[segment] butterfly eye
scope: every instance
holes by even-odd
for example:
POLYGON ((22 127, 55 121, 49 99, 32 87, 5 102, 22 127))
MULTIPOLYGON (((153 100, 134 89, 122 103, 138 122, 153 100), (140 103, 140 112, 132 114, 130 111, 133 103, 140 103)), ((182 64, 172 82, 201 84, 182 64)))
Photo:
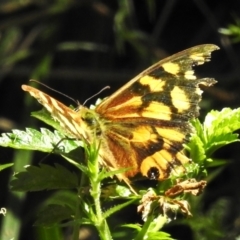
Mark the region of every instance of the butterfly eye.
POLYGON ((82 120, 86 122, 88 126, 91 126, 96 125, 96 119, 92 118, 82 118, 82 120))
POLYGON ((157 167, 152 167, 148 170, 147 175, 150 180, 158 180, 160 176, 160 175, 159 171, 157 167))
POLYGON ((95 116, 90 112, 86 112, 86 113, 82 115, 81 119, 89 126, 97 126, 98 123, 95 116))

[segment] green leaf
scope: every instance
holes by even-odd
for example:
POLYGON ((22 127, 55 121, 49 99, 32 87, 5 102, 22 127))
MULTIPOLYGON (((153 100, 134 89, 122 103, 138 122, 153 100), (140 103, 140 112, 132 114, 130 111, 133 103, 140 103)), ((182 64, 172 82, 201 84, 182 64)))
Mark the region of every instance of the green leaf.
POLYGON ((106 219, 113 214, 117 212, 131 204, 137 201, 138 200, 136 197, 135 199, 131 199, 128 201, 121 204, 119 204, 111 208, 104 212, 103 217, 106 219))
POLYGON ((141 229, 141 226, 136 224, 125 224, 121 225, 121 227, 125 227, 134 229, 138 231, 138 233, 141 229))
POLYGON ((35 226, 38 225, 49 226, 47 227, 52 226, 57 224, 64 220, 69 219, 70 219, 73 217, 74 213, 71 208, 65 205, 64 206, 60 205, 53 205, 53 204, 48 206, 38 214, 38 218, 35 222, 34 224, 35 226))
POLYGON ((240 108, 233 110, 229 108, 225 108, 221 111, 212 111, 208 113, 206 117, 203 125, 206 142, 205 146, 206 150, 206 155, 210 157, 213 152, 214 152, 221 147, 231 143, 240 141, 238 138, 238 134, 234 133, 233 132, 239 129, 240 129, 240 108))
POLYGON ((151 232, 146 236, 148 236, 147 239, 166 240, 174 240, 171 236, 171 235, 165 232, 159 231, 161 232, 151 232))
POLYGON ((218 30, 221 34, 226 35, 230 38, 233 43, 238 43, 240 40, 240 19, 235 19, 235 23, 234 24, 230 24, 226 27, 228 28, 221 28, 218 30))
POLYGON ((197 119, 192 121, 192 125, 194 126, 196 133, 193 135, 189 144, 187 144, 187 149, 189 150, 191 158, 198 163, 210 158, 213 153, 220 148, 228 144, 235 142, 239 142, 238 134, 233 132, 240 129, 240 108, 233 110, 229 108, 225 108, 221 111, 212 111, 208 113, 202 126, 197 119))
POLYGON ((52 196, 46 200, 43 204, 43 208, 49 205, 62 205, 62 206, 66 205, 72 209, 74 211, 76 210, 77 202, 79 199, 77 193, 76 195, 76 191, 69 190, 67 189, 68 190, 63 189, 65 190, 54 191, 54 193, 50 195, 52 196))
POLYGON ((0 167, 0 171, 1 171, 14 165, 12 164, 14 163, 10 163, 6 164, 1 164, 0 167))
POLYGON ((88 167, 87 167, 84 165, 73 160, 71 160, 73 159, 66 156, 62 155, 63 159, 64 158, 70 163, 76 167, 83 172, 88 176, 89 175, 89 171, 88 167))
POLYGON ((190 157, 195 164, 191 167, 191 163, 189 166, 186 166, 188 175, 195 178, 201 175, 206 175, 206 168, 213 167, 218 167, 227 164, 227 161, 222 159, 212 159, 212 155, 215 151, 224 146, 231 143, 240 141, 237 133, 233 133, 240 128, 240 108, 233 110, 229 108, 225 108, 221 111, 212 111, 208 113, 203 124, 202 125, 197 118, 191 122, 195 129, 195 134, 192 135, 190 142, 186 145, 186 149, 190 152, 190 157))
MULTIPOLYGON (((169 234, 161 231, 159 231, 166 223, 167 220, 165 216, 159 215, 157 218, 153 218, 153 216, 149 216, 147 221, 145 222, 143 226, 134 240, 146 239, 150 239, 169 240, 173 240, 169 234)), ((137 230, 139 230, 138 228, 137 230)))
POLYGON ((28 57, 32 54, 30 50, 26 49, 22 50, 19 50, 13 53, 4 59, 5 60, 4 65, 6 66, 10 66, 22 60, 27 58, 28 57))
POLYGON ((66 136, 66 132, 61 126, 59 122, 54 120, 49 112, 44 108, 43 108, 39 111, 31 112, 31 116, 32 116, 40 120, 41 121, 42 121, 48 125, 52 126, 53 128, 57 130, 62 134, 65 136, 66 136))
POLYGON ((198 134, 194 135, 193 135, 188 145, 187 143, 187 148, 190 153, 190 158, 194 160, 195 163, 200 163, 206 159, 205 148, 204 149, 204 144, 202 140, 198 134))
POLYGON ((52 132, 48 129, 42 128, 38 131, 30 128, 26 128, 26 131, 18 130, 14 129, 11 133, 3 133, 0 138, 0 145, 4 147, 11 147, 17 149, 32 150, 36 150, 44 152, 53 152, 61 154, 64 153, 69 152, 81 146, 81 141, 77 141, 71 140, 65 141, 66 137, 64 135, 57 131, 52 132))
POLYGON ((75 173, 71 172, 59 164, 55 164, 55 167, 50 166, 45 164, 40 164, 40 167, 32 166, 28 166, 25 172, 20 172, 15 175, 15 179, 11 182, 12 190, 19 191, 35 191, 55 189, 70 189, 78 187, 78 178, 75 173))
POLYGON ((121 168, 121 169, 109 171, 104 170, 104 169, 99 173, 99 177, 98 180, 101 181, 105 179, 106 178, 112 177, 118 174, 124 173, 125 172, 130 169, 132 168, 121 168))

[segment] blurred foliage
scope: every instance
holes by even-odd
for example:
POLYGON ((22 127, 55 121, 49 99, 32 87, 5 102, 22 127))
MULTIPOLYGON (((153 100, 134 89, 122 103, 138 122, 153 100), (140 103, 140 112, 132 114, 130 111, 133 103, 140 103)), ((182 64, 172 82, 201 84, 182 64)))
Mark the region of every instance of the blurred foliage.
POLYGON ((234 43, 238 43, 240 40, 240 19, 236 19, 235 24, 230 24, 226 27, 228 28, 221 28, 220 27, 219 32, 222 34, 230 37, 232 42, 234 43))

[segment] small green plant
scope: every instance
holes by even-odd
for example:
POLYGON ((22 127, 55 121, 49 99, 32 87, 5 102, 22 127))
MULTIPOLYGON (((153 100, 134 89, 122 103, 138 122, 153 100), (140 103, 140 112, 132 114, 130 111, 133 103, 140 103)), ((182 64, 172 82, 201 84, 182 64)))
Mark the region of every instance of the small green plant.
MULTIPOLYGON (((76 171, 72 172, 65 167, 59 164, 52 166, 42 163, 37 166, 27 166, 25 171, 16 173, 15 178, 11 183, 12 191, 28 191, 59 190, 41 208, 35 225, 39 227, 72 226, 73 230, 73 239, 78 239, 80 225, 86 224, 95 226, 101 239, 105 240, 112 239, 122 239, 126 238, 135 240, 144 239, 161 239, 168 240, 172 239, 168 233, 161 231, 162 227, 175 218, 170 214, 179 210, 186 215, 191 215, 189 205, 193 203, 189 195, 197 195, 203 190, 208 168, 224 165, 226 161, 222 159, 214 159, 213 155, 216 150, 228 144, 239 141, 238 134, 233 133, 240 128, 240 109, 232 110, 228 108, 219 111, 211 111, 206 117, 202 125, 198 119, 192 121, 195 131, 186 147, 193 162, 186 167, 186 173, 180 177, 183 182, 189 179, 195 179, 195 188, 189 190, 174 179, 169 179, 158 184, 155 188, 150 190, 143 186, 133 186, 139 194, 135 194, 123 183, 114 183, 114 175, 127 170, 123 169, 112 171, 107 171, 101 168, 97 159, 99 146, 94 143, 90 145, 86 142, 66 138, 60 127, 45 110, 34 112, 33 116, 54 127, 54 131, 43 128, 39 131, 28 127, 25 131, 19 130, 14 130, 10 133, 3 133, 0 139, 0 146, 18 149, 31 150, 61 155, 67 161, 75 167, 76 171), (141 225, 136 223, 124 224, 113 228, 109 222, 109 218, 131 204, 141 213, 144 221, 141 225), (121 203, 108 208, 104 207, 104 203, 121 199, 121 203), (176 191, 176 187, 182 187, 181 191, 176 191)), ((221 235, 221 230, 217 229, 216 236, 221 235)), ((209 234, 213 240, 214 234, 209 234)), ((198 225, 192 225, 193 229, 198 225)), ((208 229, 212 231, 216 229, 208 229)))
POLYGON ((230 24, 226 27, 228 28, 221 28, 219 29, 219 33, 220 33, 226 36, 229 36, 232 42, 234 43, 238 43, 240 40, 240 19, 236 18, 235 23, 236 24, 230 24))

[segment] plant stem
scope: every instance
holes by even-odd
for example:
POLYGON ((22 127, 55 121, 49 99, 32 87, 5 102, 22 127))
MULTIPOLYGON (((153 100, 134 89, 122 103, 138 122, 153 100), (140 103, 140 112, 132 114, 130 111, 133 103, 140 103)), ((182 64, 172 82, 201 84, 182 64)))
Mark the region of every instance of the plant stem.
POLYGON ((111 235, 106 219, 104 219, 102 211, 100 202, 101 186, 100 182, 96 181, 92 186, 92 190, 91 194, 93 198, 94 202, 95 209, 96 213, 96 226, 99 232, 100 238, 103 240, 110 240, 112 239, 111 235))
POLYGON ((99 175, 99 171, 100 167, 99 168, 98 153, 98 146, 94 143, 91 150, 90 151, 91 153, 88 160, 89 160, 89 171, 91 171, 90 183, 92 188, 90 192, 91 195, 93 199, 95 211, 92 212, 96 212, 92 218, 93 222, 98 230, 101 240, 110 240, 112 239, 110 231, 106 220, 103 215, 101 205, 100 199, 101 195, 101 183, 99 175))

